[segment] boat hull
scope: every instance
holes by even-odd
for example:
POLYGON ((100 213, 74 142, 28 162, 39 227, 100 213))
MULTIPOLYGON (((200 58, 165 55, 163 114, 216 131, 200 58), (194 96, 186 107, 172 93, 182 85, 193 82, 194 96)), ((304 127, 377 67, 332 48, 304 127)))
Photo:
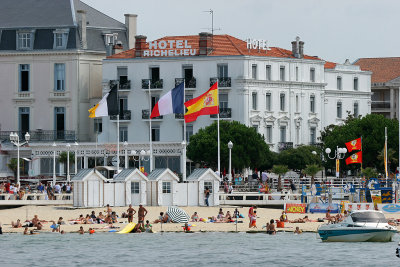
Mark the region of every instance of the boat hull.
POLYGON ((368 229, 369 228, 356 229, 319 229, 318 232, 323 242, 390 242, 397 231, 395 230, 374 228, 368 229))

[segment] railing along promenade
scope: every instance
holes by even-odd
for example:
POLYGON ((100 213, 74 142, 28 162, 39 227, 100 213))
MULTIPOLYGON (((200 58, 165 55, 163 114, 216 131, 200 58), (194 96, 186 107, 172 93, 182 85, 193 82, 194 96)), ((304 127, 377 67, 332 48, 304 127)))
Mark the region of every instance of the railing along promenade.
POLYGON ((16 196, 14 194, 4 193, 0 193, 0 206, 27 205, 73 205, 73 197, 72 193, 66 193, 54 194, 54 199, 48 199, 48 194, 44 193, 25 193, 22 197, 22 199, 16 199, 16 196))

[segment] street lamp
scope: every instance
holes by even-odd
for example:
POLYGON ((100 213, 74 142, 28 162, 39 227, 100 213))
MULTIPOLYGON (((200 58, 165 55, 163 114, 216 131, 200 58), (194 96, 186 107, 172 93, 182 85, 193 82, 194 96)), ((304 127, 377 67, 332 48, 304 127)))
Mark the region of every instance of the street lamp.
POLYGON ((68 143, 66 144, 67 150, 67 180, 68 184, 70 182, 70 178, 69 165, 69 154, 71 145, 68 143))
MULTIPOLYGON (((75 165, 74 163, 75 167, 75 176, 77 173, 77 152, 79 144, 75 141, 74 145, 75 147, 75 165)), ((95 159, 96 161, 96 158, 95 159)))
POLYGON ((56 146, 57 146, 55 142, 52 144, 53 150, 54 148, 53 155, 53 187, 56 183, 56 146))
POLYGON ((182 166, 183 166, 182 171, 182 180, 185 181, 186 181, 186 174, 187 176, 186 171, 186 141, 184 141, 186 140, 182 141, 181 146, 182 144, 182 150, 183 158, 182 156, 183 160, 182 158, 183 163, 182 166))
POLYGON ((229 156, 229 181, 232 181, 232 177, 231 164, 231 151, 233 147, 233 143, 230 141, 228 142, 229 156))
POLYGON ((28 132, 25 135, 25 141, 23 142, 20 141, 18 133, 11 132, 10 135, 10 140, 16 147, 17 145, 17 184, 19 187, 20 183, 20 160, 19 162, 20 157, 19 148, 24 145, 27 144, 30 139, 30 136, 28 132))
POLYGON ((128 143, 129 142, 125 141, 124 140, 123 145, 125 149, 125 169, 128 169, 128 155, 127 151, 128 143))
MULTIPOLYGON (((339 160, 344 158, 346 153, 347 153, 347 149, 345 148, 340 148, 337 146, 335 151, 334 152, 333 157, 330 156, 331 151, 332 152, 330 148, 326 148, 325 151, 329 159, 335 159, 336 169, 336 176, 338 179, 339 175, 339 160)), ((329 190, 329 203, 333 202, 332 201, 332 199, 331 190, 329 190)), ((332 187, 330 185, 329 189, 332 187)), ((332 181, 331 184, 332 186, 332 181)))

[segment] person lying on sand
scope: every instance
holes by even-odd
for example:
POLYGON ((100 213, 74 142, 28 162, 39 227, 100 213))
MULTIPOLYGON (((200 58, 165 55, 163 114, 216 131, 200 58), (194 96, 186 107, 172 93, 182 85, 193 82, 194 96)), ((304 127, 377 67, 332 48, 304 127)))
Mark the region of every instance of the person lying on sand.
POLYGON ((293 223, 302 223, 311 222, 311 221, 308 217, 308 216, 303 217, 305 218, 299 218, 288 222, 293 223))
POLYGON ((18 220, 15 222, 13 221, 11 222, 12 228, 21 228, 22 226, 21 222, 20 224, 20 219, 16 219, 18 220))

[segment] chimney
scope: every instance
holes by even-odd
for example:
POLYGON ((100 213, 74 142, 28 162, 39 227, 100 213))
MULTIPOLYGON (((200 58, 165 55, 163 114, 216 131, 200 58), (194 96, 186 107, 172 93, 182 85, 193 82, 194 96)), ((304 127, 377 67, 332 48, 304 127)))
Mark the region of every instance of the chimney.
POLYGON ((147 37, 142 35, 139 35, 135 36, 135 57, 142 57, 143 50, 145 50, 146 46, 146 41, 147 37))
POLYGON ((121 41, 117 41, 117 42, 113 47, 113 49, 112 54, 117 54, 123 52, 123 46, 121 41))
POLYGON ((204 32, 200 32, 202 33, 199 33, 199 55, 201 55, 205 56, 209 54, 210 54, 213 49, 212 44, 212 38, 213 38, 211 33, 204 32))
POLYGON ((295 41, 292 42, 292 53, 294 57, 299 58, 303 58, 304 56, 304 42, 299 40, 301 39, 297 36, 295 41))
POLYGON ((304 58, 304 43, 305 42, 301 41, 299 43, 299 56, 300 58, 304 58))
POLYGON ((78 23, 79 25, 79 30, 81 38, 82 49, 87 49, 87 45, 86 28, 87 24, 86 15, 86 11, 82 10, 77 10, 77 11, 79 18, 78 17, 79 21, 78 23))
POLYGON ((137 30, 137 15, 135 14, 125 14, 125 23, 127 30, 128 44, 128 48, 131 49, 135 47, 135 38, 137 30))

